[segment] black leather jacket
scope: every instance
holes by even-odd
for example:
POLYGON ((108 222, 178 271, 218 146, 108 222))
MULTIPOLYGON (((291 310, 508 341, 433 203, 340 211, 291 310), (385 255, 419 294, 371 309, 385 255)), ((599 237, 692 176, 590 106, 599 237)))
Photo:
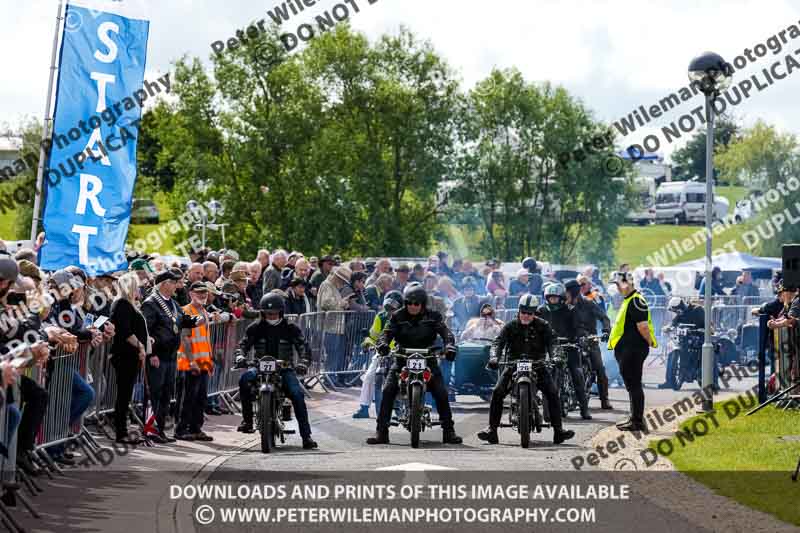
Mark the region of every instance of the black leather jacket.
POLYGON ((524 326, 517 317, 505 325, 496 339, 492 342, 491 357, 501 360, 515 360, 524 354, 534 360, 544 359, 547 353, 551 353, 553 338, 553 330, 545 320, 535 316, 530 324, 524 326))
POLYGON ((674 327, 683 324, 691 324, 695 327, 701 329, 705 328, 705 316, 704 309, 701 307, 693 304, 689 304, 684 311, 674 317, 671 324, 674 327))
POLYGON ((238 345, 245 355, 251 348, 255 348, 255 356, 260 357, 267 355, 283 360, 294 361, 290 348, 294 347, 301 358, 311 359, 311 350, 300 329, 294 324, 289 323, 284 319, 274 326, 263 320, 253 323, 246 328, 245 335, 238 345))
POLYGON ((444 341, 445 348, 454 346, 455 339, 440 313, 426 309, 417 315, 410 315, 407 310, 404 308, 399 310, 391 317, 379 339, 377 345, 378 352, 384 354, 389 354, 389 345, 393 341, 402 348, 423 349, 433 346, 438 336, 444 341))
POLYGON ((536 311, 536 315, 543 319, 549 324, 553 331, 555 337, 567 338, 571 343, 576 340, 578 329, 576 317, 576 313, 569 307, 565 304, 561 304, 556 310, 551 310, 547 304, 542 304, 536 311))
POLYGON ((611 327, 610 321, 600 306, 580 295, 579 295, 573 308, 578 336, 595 335, 597 331, 597 320, 602 321, 602 331, 605 333, 610 333, 611 327))

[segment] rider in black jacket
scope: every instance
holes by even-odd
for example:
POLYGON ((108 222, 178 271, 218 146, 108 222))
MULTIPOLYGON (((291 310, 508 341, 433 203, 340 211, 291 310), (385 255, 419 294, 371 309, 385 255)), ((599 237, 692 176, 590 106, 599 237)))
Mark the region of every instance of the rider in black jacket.
MULTIPOLYGON (((557 338, 565 338, 570 343, 575 343, 577 339, 578 325, 575 313, 564 301, 564 287, 559 283, 552 283, 545 288, 544 294, 546 302, 537 309, 537 315, 547 321, 552 328, 557 338)), ((567 358, 567 363, 580 407, 581 417, 586 420, 591 420, 591 416, 588 409, 588 402, 584 388, 585 380, 582 370, 579 351, 568 347, 565 351, 567 358)))
MULTIPOLYGON (((543 360, 551 350, 553 333, 546 321, 535 316, 534 297, 528 293, 520 297, 517 317, 503 327, 500 334, 493 342, 491 355, 488 367, 498 368, 500 358, 509 361, 514 361, 524 354, 534 360, 543 360)), ((497 431, 502 415, 504 397, 508 395, 514 370, 514 366, 507 366, 499 378, 491 396, 489 428, 478 433, 478 438, 492 444, 499 443, 497 431)), ((575 432, 563 430, 560 403, 556 389, 549 372, 539 372, 537 386, 544 394, 550 415, 550 419, 554 432, 554 443, 559 444, 573 437, 575 432)))
MULTIPOLYGON (((389 354, 392 340, 401 348, 414 349, 427 349, 434 345, 438 337, 442 338, 445 346, 444 350, 447 361, 454 361, 456 353, 455 339, 440 313, 426 309, 428 296, 424 288, 416 282, 407 286, 402 295, 406 306, 392 315, 377 343, 377 351, 384 356, 389 354)), ((436 404, 443 433, 443 442, 447 444, 460 444, 463 440, 455 433, 453 420, 448 398, 448 392, 444 384, 439 366, 435 362, 431 364, 432 376, 426 387, 432 395, 436 404)), ((391 414, 399 390, 398 375, 400 369, 395 361, 386 379, 382 393, 381 406, 377 421, 376 435, 366 440, 368 444, 389 444, 389 426, 391 414)))
MULTIPOLYGON (((685 303, 681 298, 673 297, 668 304, 669 310, 675 314, 670 326, 663 329, 669 330, 674 328, 681 324, 689 324, 701 331, 705 328, 705 315, 704 308, 698 305, 685 303)), ((665 371, 665 381, 657 387, 661 389, 673 388, 673 368, 678 362, 680 355, 680 350, 675 350, 669 354, 665 371)))
MULTIPOLYGON (((262 319, 248 326, 237 350, 237 366, 241 365, 245 355, 254 347, 257 356, 269 355, 281 360, 292 361, 291 349, 294 348, 304 360, 297 367, 298 372, 305 368, 311 356, 311 351, 300 330, 297 326, 286 321, 284 317, 285 305, 282 297, 274 293, 268 293, 261 298, 260 305, 262 319)), ((317 443, 311 439, 311 430, 303 391, 294 368, 289 366, 280 369, 281 383, 286 397, 291 401, 295 414, 304 449, 317 449, 317 443)), ((256 370, 249 370, 240 377, 239 388, 243 420, 238 430, 245 433, 254 433, 253 420, 253 409, 252 384, 257 378, 256 370)))
MULTIPOLYGON (((600 306, 584 297, 581 293, 582 285, 576 280, 570 280, 565 285, 567 297, 567 304, 571 305, 575 318, 578 338, 597 335, 597 321, 601 321, 603 334, 600 340, 607 342, 611 328, 610 321, 600 306)), ((608 381, 599 345, 596 341, 589 341, 588 347, 592 369, 597 373, 597 384, 602 409, 614 409, 608 399, 608 381)))

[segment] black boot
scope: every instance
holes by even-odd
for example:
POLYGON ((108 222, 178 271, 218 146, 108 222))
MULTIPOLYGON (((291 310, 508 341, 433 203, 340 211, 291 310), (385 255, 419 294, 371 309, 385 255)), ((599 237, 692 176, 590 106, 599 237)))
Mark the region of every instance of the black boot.
POLYGON ((614 408, 613 406, 608 399, 609 398, 601 398, 601 409, 604 410, 613 410, 614 408))
POLYGON ((318 444, 313 440, 309 437, 310 438, 303 439, 303 449, 314 449, 318 448, 318 444))
POLYGON ((580 414, 582 419, 587 420, 592 420, 592 417, 589 411, 588 404, 588 402, 582 405, 580 409, 580 414))
POLYGON ((554 429, 554 434, 553 441, 556 445, 560 444, 569 439, 573 438, 575 434, 573 430, 563 430, 562 428, 554 429))
POLYGON ((490 444, 498 444, 499 440, 496 428, 490 426, 484 430, 476 434, 480 440, 488 442, 490 444))
POLYGON ((244 421, 238 426, 237 431, 245 433, 252 433, 256 432, 251 421, 244 421))
POLYGON ((370 445, 385 444, 389 444, 389 434, 388 429, 384 430, 377 430, 375 436, 368 438, 366 442, 370 445))
POLYGON ((461 437, 456 434, 454 429, 452 428, 443 430, 443 444, 461 444, 463 441, 461 437))
POLYGON ((643 422, 630 419, 622 424, 617 424, 616 427, 621 431, 646 431, 646 428, 643 422))

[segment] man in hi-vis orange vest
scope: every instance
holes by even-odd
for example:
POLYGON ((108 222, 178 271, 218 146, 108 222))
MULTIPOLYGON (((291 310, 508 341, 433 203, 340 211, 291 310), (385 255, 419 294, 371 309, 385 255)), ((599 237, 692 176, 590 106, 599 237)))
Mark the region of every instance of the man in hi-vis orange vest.
POLYGON ((192 329, 183 329, 181 336, 181 343, 178 353, 177 368, 179 379, 183 384, 178 403, 178 421, 175 432, 175 439, 190 441, 210 441, 214 439, 201 431, 204 419, 203 413, 206 402, 208 379, 213 370, 212 350, 209 332, 209 317, 204 307, 207 299, 208 288, 204 282, 194 282, 190 288, 190 303, 182 308, 186 316, 202 316, 203 320, 200 325, 192 329))

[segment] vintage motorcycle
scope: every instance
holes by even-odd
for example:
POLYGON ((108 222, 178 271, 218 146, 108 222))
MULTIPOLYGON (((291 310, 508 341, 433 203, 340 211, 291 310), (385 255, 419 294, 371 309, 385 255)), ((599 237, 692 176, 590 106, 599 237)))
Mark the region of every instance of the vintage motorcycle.
POLYGON ((521 447, 529 448, 531 431, 541 432, 542 428, 547 426, 542 419, 539 396, 537 386, 539 373, 550 371, 553 365, 552 361, 544 360, 531 360, 527 354, 522 354, 520 359, 500 363, 500 367, 512 367, 514 370, 510 384, 511 390, 510 401, 509 420, 508 424, 501 424, 501 427, 510 427, 516 429, 520 435, 521 447))
POLYGON ((395 365, 401 370, 398 374, 399 384, 399 392, 395 406, 396 419, 390 423, 394 426, 402 426, 411 433, 411 448, 418 448, 420 443, 420 433, 440 423, 431 420, 431 407, 425 404, 425 395, 427 391, 427 384, 433 375, 429 361, 437 359, 441 353, 441 348, 416 349, 404 348, 398 348, 386 357, 394 359, 395 365))

